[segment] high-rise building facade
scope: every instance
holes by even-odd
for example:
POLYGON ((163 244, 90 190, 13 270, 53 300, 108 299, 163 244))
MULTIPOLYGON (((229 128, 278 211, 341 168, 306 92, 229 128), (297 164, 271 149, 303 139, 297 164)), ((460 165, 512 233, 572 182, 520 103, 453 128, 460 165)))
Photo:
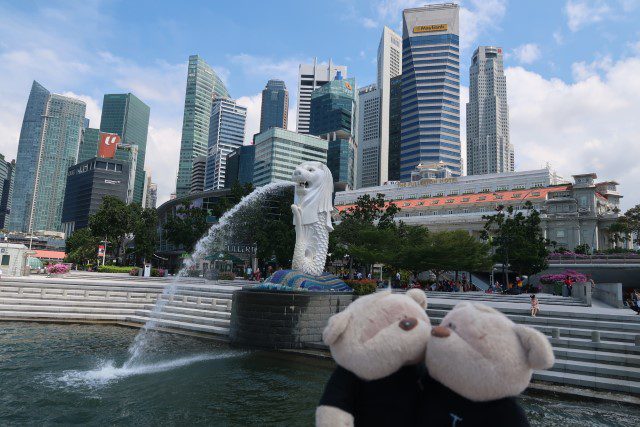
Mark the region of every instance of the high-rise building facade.
POLYGON ((128 161, 95 157, 70 167, 66 173, 66 189, 64 199, 62 215, 62 228, 68 238, 75 230, 88 227, 89 216, 98 211, 105 196, 112 196, 126 202, 129 175, 128 170, 128 161))
POLYGON ((255 157, 255 145, 245 145, 238 147, 227 156, 226 174, 225 181, 225 187, 230 188, 236 183, 243 185, 248 184, 253 182, 253 173, 255 157))
POLYGON ((265 88, 262 92, 260 128, 260 134, 272 127, 278 127, 287 130, 288 120, 289 94, 284 81, 275 79, 269 80, 265 88))
POLYGON ((11 209, 11 199, 13 191, 15 164, 15 159, 9 162, 5 160, 4 155, 0 154, 0 229, 4 229, 7 223, 7 219, 11 209))
POLYGON ((318 137, 299 133, 277 128, 272 128, 255 136, 255 158, 253 176, 253 183, 256 188, 276 181, 290 181, 295 168, 301 163, 307 161, 316 161, 327 164, 327 141, 318 137))
POLYGON ((145 176, 144 167, 149 123, 150 109, 147 105, 134 95, 130 93, 124 94, 104 94, 100 128, 100 132, 118 134, 121 138, 121 146, 124 148, 128 146, 137 148, 137 156, 132 157, 130 151, 116 150, 116 160, 135 162, 135 165, 130 163, 128 169, 133 172, 133 176, 128 183, 131 195, 130 201, 142 205, 144 196, 145 176))
POLYGON ((398 75, 390 80, 389 93, 389 116, 388 139, 389 144, 388 161, 388 170, 387 181, 380 182, 382 184, 389 181, 400 181, 401 138, 401 127, 402 113, 401 109, 402 103, 402 75, 398 75))
POLYGON ((354 78, 346 79, 342 78, 341 72, 338 72, 335 79, 315 90, 311 97, 311 118, 309 130, 310 134, 321 137, 328 141, 327 164, 332 173, 336 191, 355 188, 355 179, 357 172, 356 153, 357 147, 356 132, 357 94, 354 78))
POLYGON ((205 190, 224 188, 227 156, 236 148, 243 145, 247 111, 246 107, 238 105, 235 101, 228 98, 221 98, 214 101, 210 118, 209 143, 205 179, 205 190))
POLYGON ((199 156, 206 156, 208 151, 209 127, 213 98, 230 97, 224 84, 212 68, 199 55, 191 55, 189 59, 182 132, 180 155, 176 187, 176 194, 178 198, 190 193, 191 181, 191 175, 194 159, 199 156))
POLYGON ((207 156, 199 156, 194 159, 192 169, 191 178, 190 193, 195 193, 204 191, 207 156))
POLYGON ((490 46, 480 46, 474 52, 470 69, 469 101, 466 108, 467 146, 467 175, 474 175, 509 172, 514 171, 514 151, 509 139, 509 115, 508 111, 506 79, 504 73, 502 48, 490 46))
POLYGON ((382 184, 390 180, 389 174, 390 160, 390 153, 389 130, 391 115, 391 79, 402 75, 402 37, 392 30, 385 26, 379 43, 377 63, 377 84, 380 97, 380 129, 379 133, 380 137, 379 162, 379 181, 377 185, 382 184))
POLYGON ((88 127, 83 130, 78 153, 78 157, 77 162, 81 163, 92 158, 97 156, 98 148, 100 140, 100 129, 90 128, 88 127))
POLYGON ((27 232, 44 230, 49 231, 61 231, 61 219, 65 190, 67 169, 76 163, 86 109, 85 103, 80 100, 51 93, 39 83, 34 81, 27 104, 20 134, 14 181, 20 186, 13 191, 8 230, 27 232))
POLYGON ((380 175, 380 93, 376 85, 374 84, 358 89, 358 106, 357 123, 358 151, 357 184, 357 188, 374 186, 379 185, 380 175))
POLYGON ((157 183, 152 182, 150 174, 147 178, 146 192, 145 203, 144 207, 150 209, 155 209, 157 205, 157 183))
POLYGON ((461 174, 460 114, 459 103, 460 88, 459 67, 459 5, 451 3, 429 5, 403 11, 402 111, 401 132, 401 161, 400 170, 401 180, 408 181, 417 165, 442 162, 457 175, 461 174))
POLYGON ((334 79, 339 70, 344 78, 347 76, 347 67, 336 65, 330 60, 328 64, 318 63, 315 57, 313 64, 299 64, 298 88, 297 125, 297 133, 310 133, 309 128, 311 112, 311 95, 313 91, 334 79))

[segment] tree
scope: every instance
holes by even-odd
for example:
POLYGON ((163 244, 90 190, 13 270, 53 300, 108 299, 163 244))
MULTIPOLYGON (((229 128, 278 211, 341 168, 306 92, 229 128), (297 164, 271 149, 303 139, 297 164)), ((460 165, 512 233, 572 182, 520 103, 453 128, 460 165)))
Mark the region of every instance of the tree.
POLYGON ((66 239, 65 248, 66 255, 65 260, 68 262, 82 265, 90 263, 97 260, 97 255, 100 238, 94 236, 91 229, 87 227, 75 231, 66 239))
POLYGON ((381 260, 387 252, 386 246, 395 242, 394 231, 396 229, 395 216, 400 210, 395 204, 385 202, 383 194, 378 194, 374 197, 366 194, 357 199, 355 205, 342 213, 340 223, 335 225, 330 241, 330 252, 336 256, 349 254, 349 263, 350 277, 353 278, 353 261, 365 264, 368 270, 376 262, 381 260))
POLYGON ((230 194, 224 197, 221 197, 216 204, 211 209, 210 214, 218 218, 222 217, 222 215, 237 204, 242 198, 254 191, 253 183, 249 183, 242 185, 236 180, 232 185, 230 194))
POLYGON ((207 213, 204 209, 190 205, 189 207, 182 206, 178 208, 175 215, 168 216, 163 229, 164 236, 166 240, 177 246, 181 246, 186 252, 191 253, 195 245, 206 232, 210 228, 210 224, 206 222, 207 217, 207 213))
POLYGON ((629 234, 633 236, 633 242, 640 245, 640 204, 626 211, 624 216, 629 234))
POLYGON ((544 237, 540 225, 541 221, 540 214, 528 200, 524 205, 525 214, 521 212, 515 212, 512 206, 506 208, 499 206, 495 215, 483 216, 486 221, 483 232, 482 237, 494 247, 495 252, 493 257, 494 261, 503 263, 505 286, 509 283, 507 270, 510 268, 520 274, 530 276, 547 268, 548 246, 552 243, 544 237))
POLYGON ((155 251, 158 241, 158 235, 157 231, 158 223, 158 216, 155 208, 146 208, 140 210, 135 222, 134 231, 134 235, 135 253, 138 260, 138 264, 144 264, 147 260, 151 259, 155 251))
POLYGON ((121 255, 123 250, 123 245, 127 236, 134 232, 135 222, 136 221, 133 209, 123 201, 113 196, 105 196, 98 211, 89 217, 89 226, 94 236, 107 240, 107 250, 111 250, 116 258, 121 259, 121 255))

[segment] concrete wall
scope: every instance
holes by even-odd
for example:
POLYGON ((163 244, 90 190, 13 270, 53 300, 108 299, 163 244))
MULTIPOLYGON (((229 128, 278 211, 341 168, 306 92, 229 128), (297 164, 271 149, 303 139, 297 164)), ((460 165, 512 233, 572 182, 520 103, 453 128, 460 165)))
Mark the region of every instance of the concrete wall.
POLYGON ((595 288, 593 292, 593 298, 604 303, 613 307, 620 308, 624 308, 622 289, 622 283, 600 283, 595 285, 595 288))
POLYGON ((321 292, 288 292, 245 289, 234 292, 233 297, 230 330, 230 342, 235 345, 279 349, 305 348, 310 344, 322 342, 322 332, 330 316, 342 310, 353 301, 354 296, 350 294, 327 293, 321 292))

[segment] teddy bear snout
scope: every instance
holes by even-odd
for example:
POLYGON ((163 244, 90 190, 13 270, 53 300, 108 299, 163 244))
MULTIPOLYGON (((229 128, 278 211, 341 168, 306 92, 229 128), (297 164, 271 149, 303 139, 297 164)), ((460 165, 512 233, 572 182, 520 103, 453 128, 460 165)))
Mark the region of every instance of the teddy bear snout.
POLYGON ((418 323, 418 319, 411 317, 410 317, 402 319, 399 323, 399 327, 405 331, 409 331, 416 327, 418 323))
POLYGON ((440 338, 444 338, 449 337, 451 333, 449 329, 445 327, 441 326, 436 326, 432 328, 431 333, 434 336, 440 338))

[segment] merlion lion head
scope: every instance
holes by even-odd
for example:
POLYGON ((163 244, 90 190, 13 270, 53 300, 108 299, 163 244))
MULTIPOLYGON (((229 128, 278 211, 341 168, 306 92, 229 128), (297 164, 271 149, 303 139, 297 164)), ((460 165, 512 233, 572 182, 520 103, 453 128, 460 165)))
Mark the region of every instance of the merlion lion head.
POLYGON ((325 225, 329 230, 333 230, 331 223, 331 212, 333 208, 332 202, 333 184, 332 174, 324 163, 313 161, 308 161, 298 165, 292 175, 292 179, 296 184, 294 196, 294 204, 298 205, 302 211, 302 225, 311 224, 320 221, 318 214, 322 212, 327 212, 323 219, 325 225))

